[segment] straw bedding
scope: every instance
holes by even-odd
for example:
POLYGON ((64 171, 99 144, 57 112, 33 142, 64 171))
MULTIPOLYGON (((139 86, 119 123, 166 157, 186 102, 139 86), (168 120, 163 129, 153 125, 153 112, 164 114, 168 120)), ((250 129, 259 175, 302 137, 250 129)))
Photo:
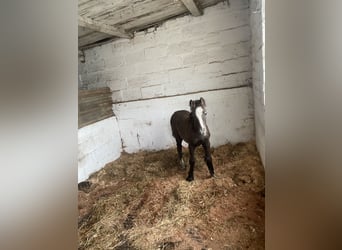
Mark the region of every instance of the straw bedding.
MULTIPOLYGON (((195 153, 196 161, 194 173, 195 180, 190 183, 185 180, 188 171, 180 170, 177 159, 177 153, 175 148, 156 152, 141 152, 133 154, 123 153, 119 159, 106 165, 103 169, 94 174, 85 182, 79 184, 78 200, 79 216, 78 228, 79 234, 79 249, 204 249, 264 249, 264 170, 257 152, 254 142, 234 144, 229 144, 212 149, 212 155, 216 178, 209 178, 209 173, 203 159, 204 153, 201 148, 197 148, 195 153)), ((188 161, 188 150, 184 148, 184 161, 188 161)))

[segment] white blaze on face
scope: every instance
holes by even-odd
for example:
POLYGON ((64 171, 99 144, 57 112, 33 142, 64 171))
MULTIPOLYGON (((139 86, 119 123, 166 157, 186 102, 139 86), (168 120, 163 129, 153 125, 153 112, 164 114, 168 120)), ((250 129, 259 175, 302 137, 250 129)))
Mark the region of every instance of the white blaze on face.
POLYGON ((207 135, 207 129, 203 120, 202 113, 203 115, 203 108, 201 107, 197 107, 195 111, 196 116, 199 121, 201 127, 200 131, 202 135, 207 135))

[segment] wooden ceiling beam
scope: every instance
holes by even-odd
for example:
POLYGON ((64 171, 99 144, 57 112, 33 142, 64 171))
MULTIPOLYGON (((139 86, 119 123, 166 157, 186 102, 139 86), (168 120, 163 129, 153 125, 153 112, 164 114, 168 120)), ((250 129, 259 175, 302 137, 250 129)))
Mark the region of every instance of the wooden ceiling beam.
POLYGON ((193 16, 199 16, 203 14, 202 10, 200 8, 195 2, 194 0, 181 0, 186 7, 193 16))
POLYGON ((80 16, 78 18, 78 25, 82 27, 83 27, 96 31, 123 38, 131 38, 134 36, 130 33, 128 33, 124 30, 118 27, 114 27, 110 25, 92 20, 92 19, 80 16))

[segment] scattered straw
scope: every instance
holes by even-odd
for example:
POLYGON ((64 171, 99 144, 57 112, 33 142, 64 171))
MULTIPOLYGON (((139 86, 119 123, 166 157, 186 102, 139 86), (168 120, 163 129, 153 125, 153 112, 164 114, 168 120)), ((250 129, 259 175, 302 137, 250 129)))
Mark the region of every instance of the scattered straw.
MULTIPOLYGON (((187 173, 178 168, 176 149, 172 149, 155 152, 140 152, 136 154, 124 154, 117 160, 106 165, 103 169, 92 175, 79 191, 79 249, 211 249, 264 249, 264 172, 254 142, 232 145, 228 144, 214 149, 212 154, 214 166, 217 178, 209 178, 209 173, 203 159, 203 150, 197 148, 196 153, 195 180, 190 183, 185 180, 187 173)), ((184 158, 188 161, 188 151, 184 148, 184 158)))

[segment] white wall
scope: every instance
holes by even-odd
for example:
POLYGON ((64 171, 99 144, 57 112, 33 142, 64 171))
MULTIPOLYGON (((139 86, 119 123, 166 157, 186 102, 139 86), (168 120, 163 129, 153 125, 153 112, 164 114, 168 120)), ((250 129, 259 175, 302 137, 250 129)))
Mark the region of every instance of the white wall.
MULTIPOLYGON (((254 120, 253 95, 251 86, 252 80, 251 40, 249 0, 230 0, 230 5, 221 2, 215 6, 206 8, 203 16, 198 17, 186 16, 177 18, 166 22, 156 29, 152 28, 145 32, 137 32, 133 40, 122 39, 100 46, 85 51, 85 63, 79 65, 80 78, 80 87, 89 89, 108 86, 111 90, 114 103, 113 109, 117 119, 124 150, 128 152, 135 152, 139 150, 155 150, 174 146, 175 142, 171 135, 169 120, 173 112, 180 109, 189 109, 189 100, 205 97, 208 107, 208 125, 212 135, 211 142, 214 147, 230 142, 246 141, 254 138, 254 120)), ((107 135, 118 132, 116 126, 112 132, 105 131, 107 135)), ((116 141, 121 147, 121 141, 116 141)))
POLYGON ((202 96, 206 100, 208 113, 207 118, 207 123, 211 133, 211 142, 212 146, 218 146, 230 142, 234 143, 243 141, 247 141, 253 137, 254 131, 254 125, 253 104, 251 98, 251 88, 237 88, 237 89, 213 91, 197 94, 157 99, 138 101, 119 104, 114 106, 114 111, 118 117, 119 125, 123 141, 124 150, 129 153, 138 151, 139 149, 154 150, 168 148, 176 145, 175 141, 171 134, 170 117, 174 111, 184 109, 189 110, 189 99, 198 99, 202 96))
POLYGON ((251 24, 252 36, 252 52, 253 74, 253 87, 254 99, 255 119, 256 141, 258 149, 260 153, 263 164, 265 165, 265 66, 265 43, 264 45, 265 37, 265 5, 264 0, 251 0, 250 6, 251 14, 250 20, 251 24))
POLYGON ((78 130, 78 182, 84 181, 88 178, 90 174, 97 171, 103 167, 107 163, 112 161, 116 159, 120 156, 122 149, 121 144, 121 140, 118 125, 115 117, 111 117, 106 119, 84 127, 78 130))

